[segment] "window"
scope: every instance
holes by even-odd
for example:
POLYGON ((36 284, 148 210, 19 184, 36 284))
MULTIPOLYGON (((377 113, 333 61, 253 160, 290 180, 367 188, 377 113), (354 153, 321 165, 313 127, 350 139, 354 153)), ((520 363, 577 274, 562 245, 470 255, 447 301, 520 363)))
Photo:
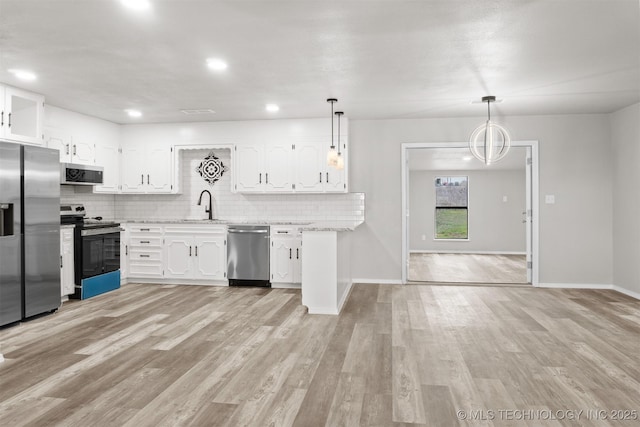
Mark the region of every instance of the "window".
POLYGON ((435 179, 435 191, 436 195, 435 212, 435 239, 468 239, 468 176, 442 176, 435 179))

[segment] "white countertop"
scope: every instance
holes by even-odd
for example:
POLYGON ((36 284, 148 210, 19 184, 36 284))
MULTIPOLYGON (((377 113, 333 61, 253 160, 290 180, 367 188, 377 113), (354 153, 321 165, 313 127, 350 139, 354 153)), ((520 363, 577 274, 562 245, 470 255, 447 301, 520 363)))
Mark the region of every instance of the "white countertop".
POLYGON ((357 221, 318 221, 314 222, 306 221, 280 220, 273 220, 259 221, 220 219, 216 220, 198 219, 120 219, 116 222, 125 223, 171 224, 187 224, 210 225, 229 225, 233 224, 262 225, 290 225, 299 227, 301 231, 352 231, 362 223, 357 221))

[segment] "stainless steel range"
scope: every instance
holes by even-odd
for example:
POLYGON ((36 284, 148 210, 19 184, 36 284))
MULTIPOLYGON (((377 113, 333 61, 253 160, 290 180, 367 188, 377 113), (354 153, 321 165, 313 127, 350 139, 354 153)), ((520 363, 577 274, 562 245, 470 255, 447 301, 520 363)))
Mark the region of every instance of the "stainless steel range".
POLYGON ((120 287, 120 234, 122 230, 119 223, 111 221, 104 221, 99 217, 87 219, 84 206, 80 204, 60 205, 61 224, 75 224, 74 236, 75 292, 69 297, 79 299, 86 299, 116 289, 120 287))

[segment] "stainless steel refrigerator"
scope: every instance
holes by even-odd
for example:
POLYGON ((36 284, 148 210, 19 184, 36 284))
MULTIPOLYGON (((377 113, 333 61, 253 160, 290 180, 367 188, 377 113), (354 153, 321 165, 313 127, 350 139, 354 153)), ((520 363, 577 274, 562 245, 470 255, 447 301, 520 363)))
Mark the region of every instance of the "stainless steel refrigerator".
POLYGON ((2 326, 44 313, 56 310, 60 304, 60 183, 59 155, 57 150, 39 147, 0 142, 0 326, 2 326))

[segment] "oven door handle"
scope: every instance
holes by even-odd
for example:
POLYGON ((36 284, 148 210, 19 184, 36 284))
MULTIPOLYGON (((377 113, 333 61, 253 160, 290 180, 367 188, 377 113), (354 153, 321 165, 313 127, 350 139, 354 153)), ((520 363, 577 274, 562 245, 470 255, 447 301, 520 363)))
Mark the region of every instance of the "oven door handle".
POLYGON ((119 227, 109 227, 105 228, 87 229, 81 230, 81 236, 91 236, 108 234, 115 233, 119 233, 124 230, 123 228, 119 227))

